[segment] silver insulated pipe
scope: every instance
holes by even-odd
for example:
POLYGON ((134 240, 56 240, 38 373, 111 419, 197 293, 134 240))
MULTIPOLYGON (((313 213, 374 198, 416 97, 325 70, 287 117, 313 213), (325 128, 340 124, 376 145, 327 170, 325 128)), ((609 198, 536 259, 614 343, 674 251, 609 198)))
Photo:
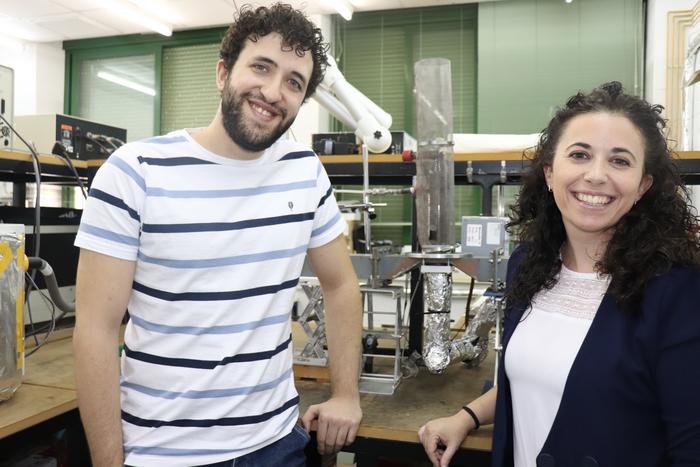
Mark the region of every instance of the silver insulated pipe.
POLYGON ((471 318, 464 334, 461 338, 451 341, 450 346, 450 353, 451 361, 460 360, 469 367, 474 367, 479 365, 484 359, 488 352, 489 338, 489 334, 495 323, 497 318, 497 305, 494 299, 487 299, 479 308, 473 317, 471 318))
POLYGON ((451 355, 450 330, 450 316, 452 281, 451 266, 423 266, 422 271, 424 283, 424 307, 425 311, 424 322, 423 350, 422 354, 424 363, 430 372, 436 374, 442 373, 452 360, 451 355))
POLYGON ((440 374, 453 362, 460 361, 470 367, 478 366, 488 354, 489 334, 497 319, 497 306, 494 300, 489 299, 484 302, 470 320, 464 334, 461 338, 452 340, 450 336, 450 310, 452 283, 452 275, 449 266, 423 266, 425 310, 424 329, 423 360, 426 367, 431 373, 440 374))

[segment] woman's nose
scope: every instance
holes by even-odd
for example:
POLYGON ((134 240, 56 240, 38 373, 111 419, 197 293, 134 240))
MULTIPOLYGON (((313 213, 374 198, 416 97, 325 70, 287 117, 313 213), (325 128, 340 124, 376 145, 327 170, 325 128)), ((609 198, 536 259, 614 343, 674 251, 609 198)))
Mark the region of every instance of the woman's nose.
POLYGON ((604 161, 594 160, 587 166, 584 178, 588 182, 596 184, 603 183, 607 180, 607 169, 606 165, 604 161))

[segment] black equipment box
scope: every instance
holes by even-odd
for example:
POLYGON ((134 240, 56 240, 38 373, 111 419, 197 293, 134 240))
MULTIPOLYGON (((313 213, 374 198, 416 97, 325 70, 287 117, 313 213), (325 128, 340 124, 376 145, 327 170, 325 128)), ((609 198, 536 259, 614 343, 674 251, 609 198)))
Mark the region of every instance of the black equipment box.
POLYGON ((15 129, 27 140, 33 141, 39 153, 50 154, 54 153, 67 156, 73 159, 87 160, 92 159, 105 159, 118 147, 126 143, 127 130, 112 126, 94 122, 71 116, 59 114, 47 114, 43 115, 15 116, 15 129))
MULTIPOLYGON (((361 145, 354 133, 344 132, 337 132, 335 133, 321 133, 312 135, 312 149, 319 155, 336 155, 359 154, 361 149, 361 145)), ((415 139, 407 133, 402 131, 391 131, 392 141, 392 145, 384 152, 387 154, 402 154, 404 150, 417 151, 417 143, 415 139)))

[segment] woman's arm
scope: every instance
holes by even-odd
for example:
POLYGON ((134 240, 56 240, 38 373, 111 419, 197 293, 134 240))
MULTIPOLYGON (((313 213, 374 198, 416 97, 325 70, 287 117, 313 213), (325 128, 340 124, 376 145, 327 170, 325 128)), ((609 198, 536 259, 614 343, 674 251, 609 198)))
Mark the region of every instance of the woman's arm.
MULTIPOLYGON (((418 433, 421 442, 434 467, 447 467, 454 454, 465 440, 469 432, 476 428, 476 422, 466 410, 461 409, 455 414, 449 417, 432 420, 421 427, 418 433)), ((495 416, 496 400, 496 386, 467 405, 482 425, 492 424, 495 416)))

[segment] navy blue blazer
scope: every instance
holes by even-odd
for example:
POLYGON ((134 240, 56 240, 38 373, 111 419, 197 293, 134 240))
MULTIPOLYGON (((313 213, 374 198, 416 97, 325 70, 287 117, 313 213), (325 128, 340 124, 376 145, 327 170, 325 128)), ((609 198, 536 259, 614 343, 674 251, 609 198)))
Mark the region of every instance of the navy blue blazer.
MULTIPOLYGON (((611 296, 605 296, 575 359, 565 385, 561 402, 550 432, 537 459, 537 467, 651 467, 666 466, 681 467, 700 466, 700 270, 676 269, 651 281, 646 288, 640 316, 632 317, 620 311, 611 296)), ((506 376, 504 361, 501 356, 499 370, 492 461, 492 467, 513 467, 513 419, 509 381, 506 376)), ((523 315, 525 307, 508 305, 504 323, 504 349, 523 315)), ((513 253, 508 266, 508 281, 518 273, 518 265, 524 255, 524 249, 520 248, 513 253)))

